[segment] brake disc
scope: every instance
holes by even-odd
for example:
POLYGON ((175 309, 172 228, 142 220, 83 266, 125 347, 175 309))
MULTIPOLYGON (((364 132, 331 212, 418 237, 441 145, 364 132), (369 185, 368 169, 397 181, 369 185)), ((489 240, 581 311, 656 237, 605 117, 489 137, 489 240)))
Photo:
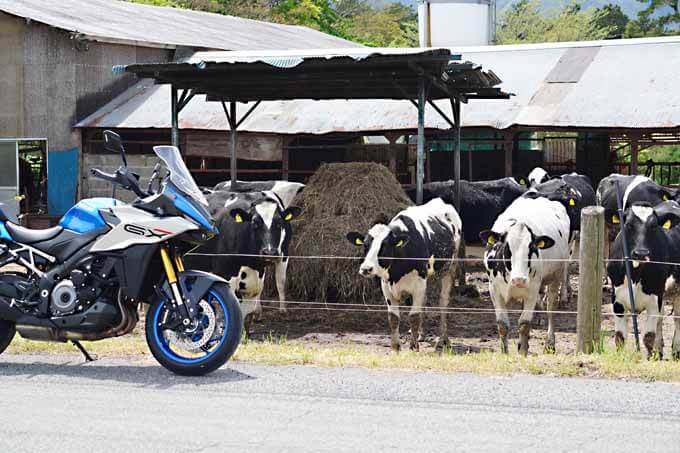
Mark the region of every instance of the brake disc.
POLYGON ((202 311, 202 316, 207 317, 207 324, 200 333, 200 338, 193 339, 200 332, 190 333, 179 333, 172 330, 166 330, 165 335, 168 342, 172 345, 189 352, 197 352, 208 343, 216 329, 216 317, 212 306, 206 300, 201 300, 198 305, 202 311))

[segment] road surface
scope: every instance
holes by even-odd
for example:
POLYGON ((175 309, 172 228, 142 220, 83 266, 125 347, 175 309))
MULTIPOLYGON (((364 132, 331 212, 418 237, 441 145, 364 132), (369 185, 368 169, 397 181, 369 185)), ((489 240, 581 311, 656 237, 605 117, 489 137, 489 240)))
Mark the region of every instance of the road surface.
POLYGON ((509 377, 487 377, 408 371, 265 366, 234 363, 206 378, 177 378, 151 362, 107 359, 85 365, 78 356, 28 356, 0 355, 0 452, 124 452, 323 451, 371 452, 376 451, 677 451, 680 447, 680 386, 672 384, 523 376, 509 377))

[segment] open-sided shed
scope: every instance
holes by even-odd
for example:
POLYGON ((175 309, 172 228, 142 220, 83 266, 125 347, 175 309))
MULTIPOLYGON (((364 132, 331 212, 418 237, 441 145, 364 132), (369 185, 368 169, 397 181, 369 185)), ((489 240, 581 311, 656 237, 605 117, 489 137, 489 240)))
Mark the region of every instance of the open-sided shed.
POLYGON ((408 100, 416 106, 418 114, 418 129, 416 182, 418 199, 422 199, 422 186, 424 178, 424 112, 427 103, 455 130, 454 173, 456 180, 460 179, 460 105, 472 99, 506 99, 510 96, 497 87, 502 81, 491 71, 485 71, 473 62, 463 62, 460 55, 452 54, 449 49, 351 49, 329 50, 233 52, 199 52, 186 61, 160 64, 135 64, 117 69, 121 72, 131 72, 142 78, 152 78, 158 83, 171 85, 172 142, 179 145, 178 117, 181 110, 197 95, 205 95, 207 100, 221 103, 231 129, 230 175, 233 183, 237 181, 236 148, 238 128, 262 101, 305 99, 323 100, 344 99, 379 99, 408 100), (450 100, 452 119, 432 101, 444 99, 450 100), (237 103, 255 102, 239 118, 237 110, 237 103))

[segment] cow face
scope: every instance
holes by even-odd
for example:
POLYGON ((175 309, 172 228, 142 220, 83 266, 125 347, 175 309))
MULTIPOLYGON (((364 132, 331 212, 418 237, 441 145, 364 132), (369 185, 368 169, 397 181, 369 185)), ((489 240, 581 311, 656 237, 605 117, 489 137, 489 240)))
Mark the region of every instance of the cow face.
POLYGON ((237 208, 231 209, 230 214, 236 224, 247 224, 251 248, 256 254, 268 257, 282 257, 284 252, 283 246, 287 238, 289 239, 292 231, 290 221, 299 215, 301 211, 299 207, 292 207, 282 210, 280 204, 275 200, 268 198, 264 198, 253 203, 248 210, 237 208))
POLYGON ((547 171, 540 167, 536 167, 529 173, 528 178, 528 187, 533 188, 551 179, 547 171))
POLYGON ((529 227, 521 223, 515 223, 503 234, 487 230, 480 233, 480 238, 488 245, 487 255, 495 261, 487 263, 487 269, 493 269, 509 275, 510 286, 523 289, 528 287, 530 277, 536 274, 531 261, 534 257, 539 258, 539 250, 548 249, 554 245, 554 240, 547 236, 535 236, 529 227), (503 263, 500 270, 498 262, 503 263))
POLYGON ((367 278, 379 277, 383 279, 388 279, 389 275, 389 269, 393 260, 391 258, 400 256, 400 250, 408 243, 409 239, 407 234, 399 231, 391 229, 387 224, 379 223, 370 228, 365 236, 357 232, 348 233, 346 237, 353 245, 363 247, 364 253, 364 259, 360 266, 359 274, 367 278))
POLYGON ((572 186, 561 179, 554 179, 543 183, 531 189, 522 196, 533 199, 541 197, 546 198, 552 201, 557 201, 565 207, 568 216, 570 220, 571 230, 580 230, 580 214, 582 206, 582 194, 572 186))
POLYGON ((625 212, 625 222, 624 226, 627 245, 634 268, 640 267, 641 262, 657 260, 667 252, 666 247, 667 242, 664 230, 668 230, 680 224, 680 206, 674 201, 667 201, 653 207, 647 203, 637 203, 625 212))

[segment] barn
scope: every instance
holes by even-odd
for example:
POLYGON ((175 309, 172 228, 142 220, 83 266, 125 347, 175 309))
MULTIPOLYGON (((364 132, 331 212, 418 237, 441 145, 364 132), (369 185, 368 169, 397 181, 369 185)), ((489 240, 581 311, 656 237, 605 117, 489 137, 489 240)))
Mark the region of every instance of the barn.
MULTIPOLYGON (((81 185, 81 170, 95 164, 114 165, 113 156, 84 158, 80 131, 72 127, 124 93, 136 83, 135 76, 112 74, 112 66, 123 64, 172 61, 200 50, 283 49, 313 46, 317 48, 353 47, 357 45, 305 27, 282 25, 194 11, 150 6, 114 0, 0 0, 0 169, 0 200, 17 214, 21 211, 39 224, 43 215, 57 216, 73 205, 77 197, 89 194, 88 188, 81 185), (15 198, 19 194, 25 197, 20 206, 15 198)), ((135 160, 139 167, 144 167, 144 162, 135 160)))
MULTIPOLYGON (((649 171, 664 183, 674 182, 680 174, 679 163, 638 162, 638 152, 650 146, 680 143, 680 95, 673 85, 680 66, 680 37, 623 40, 456 48, 451 51, 502 75, 504 91, 515 94, 509 101, 480 100, 463 106, 462 178, 477 180, 497 178, 506 175, 525 175, 538 164, 555 173, 573 171, 588 174, 595 182, 613 171, 626 172, 649 171)), ((415 183, 416 152, 413 138, 417 127, 415 109, 409 102, 384 100, 297 100, 264 102, 241 124, 237 155, 240 178, 305 180, 324 162, 353 161, 375 161, 385 163, 405 185, 415 183)), ((149 152, 148 144, 170 140, 170 87, 142 80, 75 126, 81 130, 85 154, 101 155, 101 130, 115 128, 142 154, 149 152)), ((180 145, 196 178, 205 186, 228 177, 229 126, 221 106, 198 96, 183 110, 179 119, 180 145)), ((426 180, 445 180, 453 177, 451 124, 445 119, 452 114, 449 101, 440 101, 426 109, 427 147, 426 180)))

